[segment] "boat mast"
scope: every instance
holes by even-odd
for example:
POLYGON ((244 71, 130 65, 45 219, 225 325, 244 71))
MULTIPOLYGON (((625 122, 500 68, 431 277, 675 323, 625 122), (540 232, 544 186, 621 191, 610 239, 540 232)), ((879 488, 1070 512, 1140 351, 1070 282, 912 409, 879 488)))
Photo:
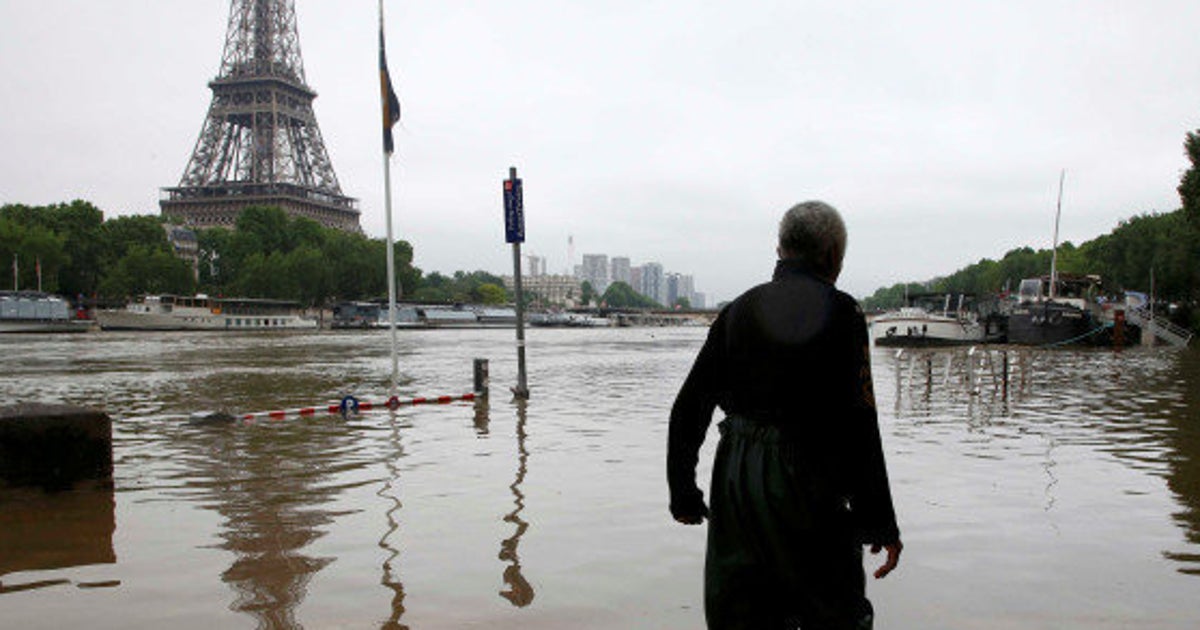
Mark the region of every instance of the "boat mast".
POLYGON ((1053 300, 1056 296, 1057 274, 1057 247, 1061 214, 1063 191, 1063 186, 1065 178, 1065 168, 1060 172, 1060 182, 1053 239, 1053 243, 1051 267, 1050 282, 1048 297, 1053 300))

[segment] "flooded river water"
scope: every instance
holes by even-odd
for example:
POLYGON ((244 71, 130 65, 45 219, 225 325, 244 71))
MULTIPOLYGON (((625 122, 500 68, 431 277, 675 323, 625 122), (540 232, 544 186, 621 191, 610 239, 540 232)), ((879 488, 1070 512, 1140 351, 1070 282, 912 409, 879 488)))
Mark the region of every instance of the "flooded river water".
MULTIPOLYGON (((512 330, 411 331, 400 334, 401 397, 468 393, 474 357, 491 360, 491 400, 368 412, 348 419, 324 414, 207 427, 187 424, 192 412, 219 409, 242 413, 334 404, 347 393, 372 402, 386 400, 390 370, 387 332, 241 336, 214 334, 117 334, 0 338, 0 402, 53 401, 100 407, 114 418, 115 488, 50 494, 0 489, 0 628, 363 628, 682 629, 702 627, 703 528, 676 525, 667 514, 664 459, 667 411, 705 334, 704 329, 529 330, 529 403, 517 405, 505 391, 517 381, 512 330)), ((898 572, 869 586, 881 629, 994 629, 1197 628, 1200 619, 1200 353, 1138 348, 1119 353, 1098 350, 897 352, 878 348, 873 355, 883 434, 906 551, 898 572)), ((701 461, 711 461, 713 431, 701 461)))

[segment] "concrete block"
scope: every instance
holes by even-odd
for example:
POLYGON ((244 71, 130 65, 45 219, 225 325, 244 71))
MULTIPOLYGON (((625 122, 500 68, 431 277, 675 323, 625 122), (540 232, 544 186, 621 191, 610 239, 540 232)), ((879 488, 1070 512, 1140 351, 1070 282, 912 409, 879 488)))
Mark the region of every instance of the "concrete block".
POLYGON ((39 486, 49 490, 67 488, 82 480, 111 480, 113 471, 112 436, 112 420, 101 411, 75 406, 37 403, 24 403, 0 408, 0 481, 16 486, 39 486))

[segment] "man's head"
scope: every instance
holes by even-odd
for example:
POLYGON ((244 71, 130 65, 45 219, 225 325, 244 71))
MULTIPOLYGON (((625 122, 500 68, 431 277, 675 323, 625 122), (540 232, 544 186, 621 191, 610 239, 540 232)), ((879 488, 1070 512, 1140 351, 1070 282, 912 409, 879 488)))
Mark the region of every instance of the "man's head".
POLYGON ((847 235, 845 224, 836 209, 822 201, 807 201, 798 204, 789 209, 780 221, 777 253, 781 259, 795 259, 807 263, 815 273, 834 283, 840 274, 846 249, 847 235))

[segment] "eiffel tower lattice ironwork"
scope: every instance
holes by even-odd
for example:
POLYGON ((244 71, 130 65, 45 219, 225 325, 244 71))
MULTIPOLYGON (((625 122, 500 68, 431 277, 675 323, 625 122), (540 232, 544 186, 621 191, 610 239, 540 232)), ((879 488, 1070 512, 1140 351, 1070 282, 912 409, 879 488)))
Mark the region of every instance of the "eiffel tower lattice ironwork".
POLYGON ((163 214, 174 216, 195 227, 233 226, 242 209, 255 204, 281 207, 288 215, 307 217, 327 226, 361 233, 357 200, 343 195, 327 152, 311 105, 317 94, 306 83, 299 42, 294 0, 233 0, 219 76, 208 84, 214 94, 204 126, 179 185, 164 189, 160 204, 163 214))

